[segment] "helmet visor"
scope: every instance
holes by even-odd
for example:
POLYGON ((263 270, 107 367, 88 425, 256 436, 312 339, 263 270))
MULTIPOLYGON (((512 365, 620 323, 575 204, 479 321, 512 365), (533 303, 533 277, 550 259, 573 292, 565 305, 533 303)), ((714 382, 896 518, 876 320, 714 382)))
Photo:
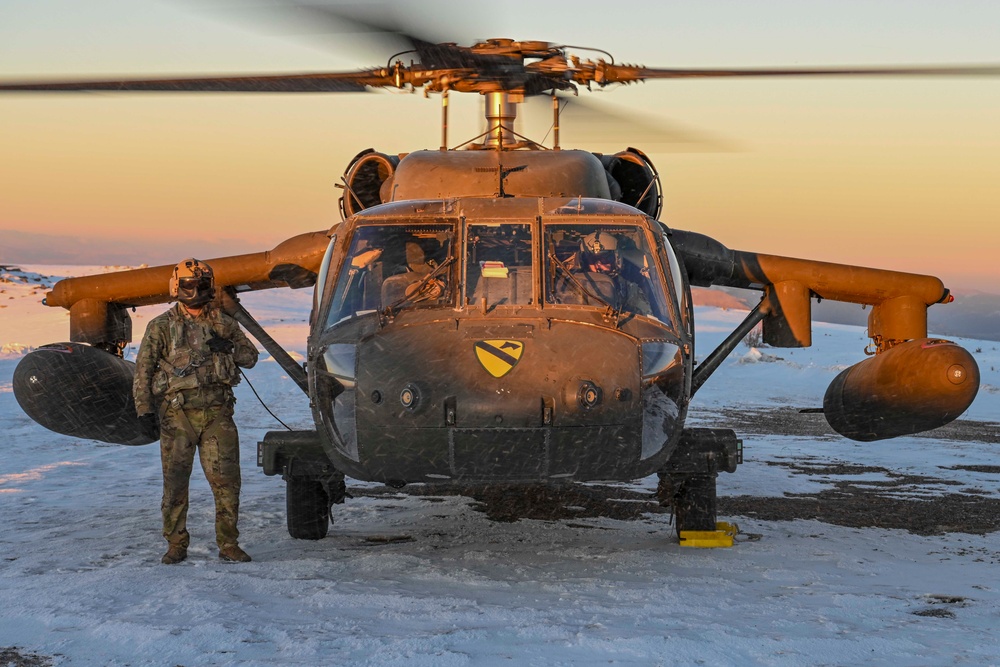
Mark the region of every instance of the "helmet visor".
POLYGON ((196 306, 205 304, 211 301, 215 295, 212 278, 207 276, 195 278, 182 278, 178 280, 178 289, 177 300, 182 303, 189 306, 196 306))
POLYGON ((201 290, 209 291, 212 287, 212 279, 208 277, 201 277, 199 278, 182 278, 178 280, 178 286, 179 290, 192 293, 201 290))
POLYGON ((584 270, 592 272, 607 273, 613 272, 616 268, 616 259, 614 251, 588 252, 582 253, 581 259, 584 270))

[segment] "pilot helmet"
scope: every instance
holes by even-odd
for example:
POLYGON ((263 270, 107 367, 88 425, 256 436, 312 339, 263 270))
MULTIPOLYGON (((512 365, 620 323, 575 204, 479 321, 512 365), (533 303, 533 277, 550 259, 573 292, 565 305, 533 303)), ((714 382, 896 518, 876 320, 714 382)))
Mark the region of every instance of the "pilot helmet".
POLYGON ((201 306, 213 300, 215 296, 215 287, 213 270, 208 264, 190 257, 175 265, 169 284, 169 292, 170 296, 185 305, 193 308, 201 306))
POLYGON ((600 273, 615 273, 619 270, 618 247, 617 239, 611 234, 598 230, 582 238, 580 252, 581 267, 584 271, 600 273))

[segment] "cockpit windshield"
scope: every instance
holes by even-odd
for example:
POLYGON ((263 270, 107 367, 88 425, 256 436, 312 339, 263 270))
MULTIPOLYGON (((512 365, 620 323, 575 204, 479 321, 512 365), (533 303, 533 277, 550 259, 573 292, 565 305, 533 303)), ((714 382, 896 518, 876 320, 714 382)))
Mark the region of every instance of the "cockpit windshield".
POLYGON ((467 272, 466 301, 473 306, 480 304, 484 299, 489 306, 520 306, 533 304, 532 241, 533 237, 530 223, 505 223, 473 224, 468 225, 466 260, 467 272))
POLYGON ((454 246, 454 232, 451 225, 416 224, 406 225, 359 226, 354 234, 349 251, 343 262, 334 292, 327 322, 330 326, 350 317, 376 311, 397 311, 404 308, 454 304, 456 296, 453 284, 454 246))
POLYGON ((544 305, 605 308, 621 316, 635 315, 652 318, 669 325, 675 322, 676 303, 671 306, 668 279, 660 270, 673 270, 669 256, 664 261, 645 226, 620 222, 548 222, 543 219, 540 224, 517 221, 469 222, 464 228, 463 242, 459 244, 456 225, 443 222, 403 224, 361 225, 356 227, 330 293, 330 308, 325 321, 328 327, 357 316, 377 312, 392 316, 405 308, 456 307, 479 309, 484 303, 491 313, 496 307, 538 307, 537 299, 544 298, 544 305))
POLYGON ((547 303, 609 307, 616 311, 651 317, 665 323, 672 321, 664 289, 665 282, 658 269, 642 228, 632 225, 598 224, 550 224, 545 226, 545 291, 547 303))

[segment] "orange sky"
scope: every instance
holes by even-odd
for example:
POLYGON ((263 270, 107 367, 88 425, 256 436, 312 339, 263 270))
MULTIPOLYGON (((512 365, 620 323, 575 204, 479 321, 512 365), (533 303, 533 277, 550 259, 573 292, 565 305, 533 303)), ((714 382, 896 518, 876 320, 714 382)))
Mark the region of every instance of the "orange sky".
MULTIPOLYGON (((708 233, 733 248, 934 273, 955 288, 1000 292, 1000 77, 991 79, 717 81, 655 82, 590 95, 590 99, 650 124, 684 128, 701 140, 691 144, 658 142, 629 123, 595 129, 563 122, 564 145, 608 152, 634 145, 647 151, 661 171, 666 197, 664 220, 672 226, 708 233)), ((393 92, 364 95, 253 97, 241 95, 7 95, 0 98, 0 229, 51 235, 42 245, 107 238, 130 243, 138 263, 152 247, 207 241, 236 238, 233 253, 268 247, 297 232, 327 228, 338 220, 336 183, 352 155, 367 147, 391 153, 438 146, 439 99, 393 92)), ((566 5, 513 2, 487 31, 475 11, 431 2, 427 16, 454 15, 454 40, 499 35, 596 46, 612 51, 619 60, 657 66, 700 66, 1000 62, 1000 8, 994 3, 965 2, 950 10, 930 3, 792 3, 755 3, 666 4, 654 11, 638 1, 617 4, 630 28, 611 28, 596 13, 607 11, 607 3, 580 4, 575 16, 565 16, 566 5), (518 16, 531 16, 529 31, 518 16)), ((60 0, 0 4, 0 78, 200 72, 348 70, 376 64, 388 54, 337 37, 346 54, 318 48, 319 37, 300 39, 193 11, 190 4, 99 0, 82 9, 60 0)), ((452 138, 455 144, 480 132, 479 100, 454 100, 452 138)), ((539 123, 520 128, 536 139, 548 130, 544 112, 539 123)))

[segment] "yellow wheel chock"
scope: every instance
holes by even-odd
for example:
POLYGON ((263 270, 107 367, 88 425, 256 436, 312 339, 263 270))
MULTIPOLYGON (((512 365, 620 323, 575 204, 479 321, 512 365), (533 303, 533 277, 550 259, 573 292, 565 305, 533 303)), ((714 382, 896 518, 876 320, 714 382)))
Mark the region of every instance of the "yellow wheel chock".
POLYGON ((724 548, 733 546, 735 536, 739 533, 738 525, 725 522, 717 522, 715 531, 708 531, 682 530, 679 534, 681 547, 711 548, 724 548))

